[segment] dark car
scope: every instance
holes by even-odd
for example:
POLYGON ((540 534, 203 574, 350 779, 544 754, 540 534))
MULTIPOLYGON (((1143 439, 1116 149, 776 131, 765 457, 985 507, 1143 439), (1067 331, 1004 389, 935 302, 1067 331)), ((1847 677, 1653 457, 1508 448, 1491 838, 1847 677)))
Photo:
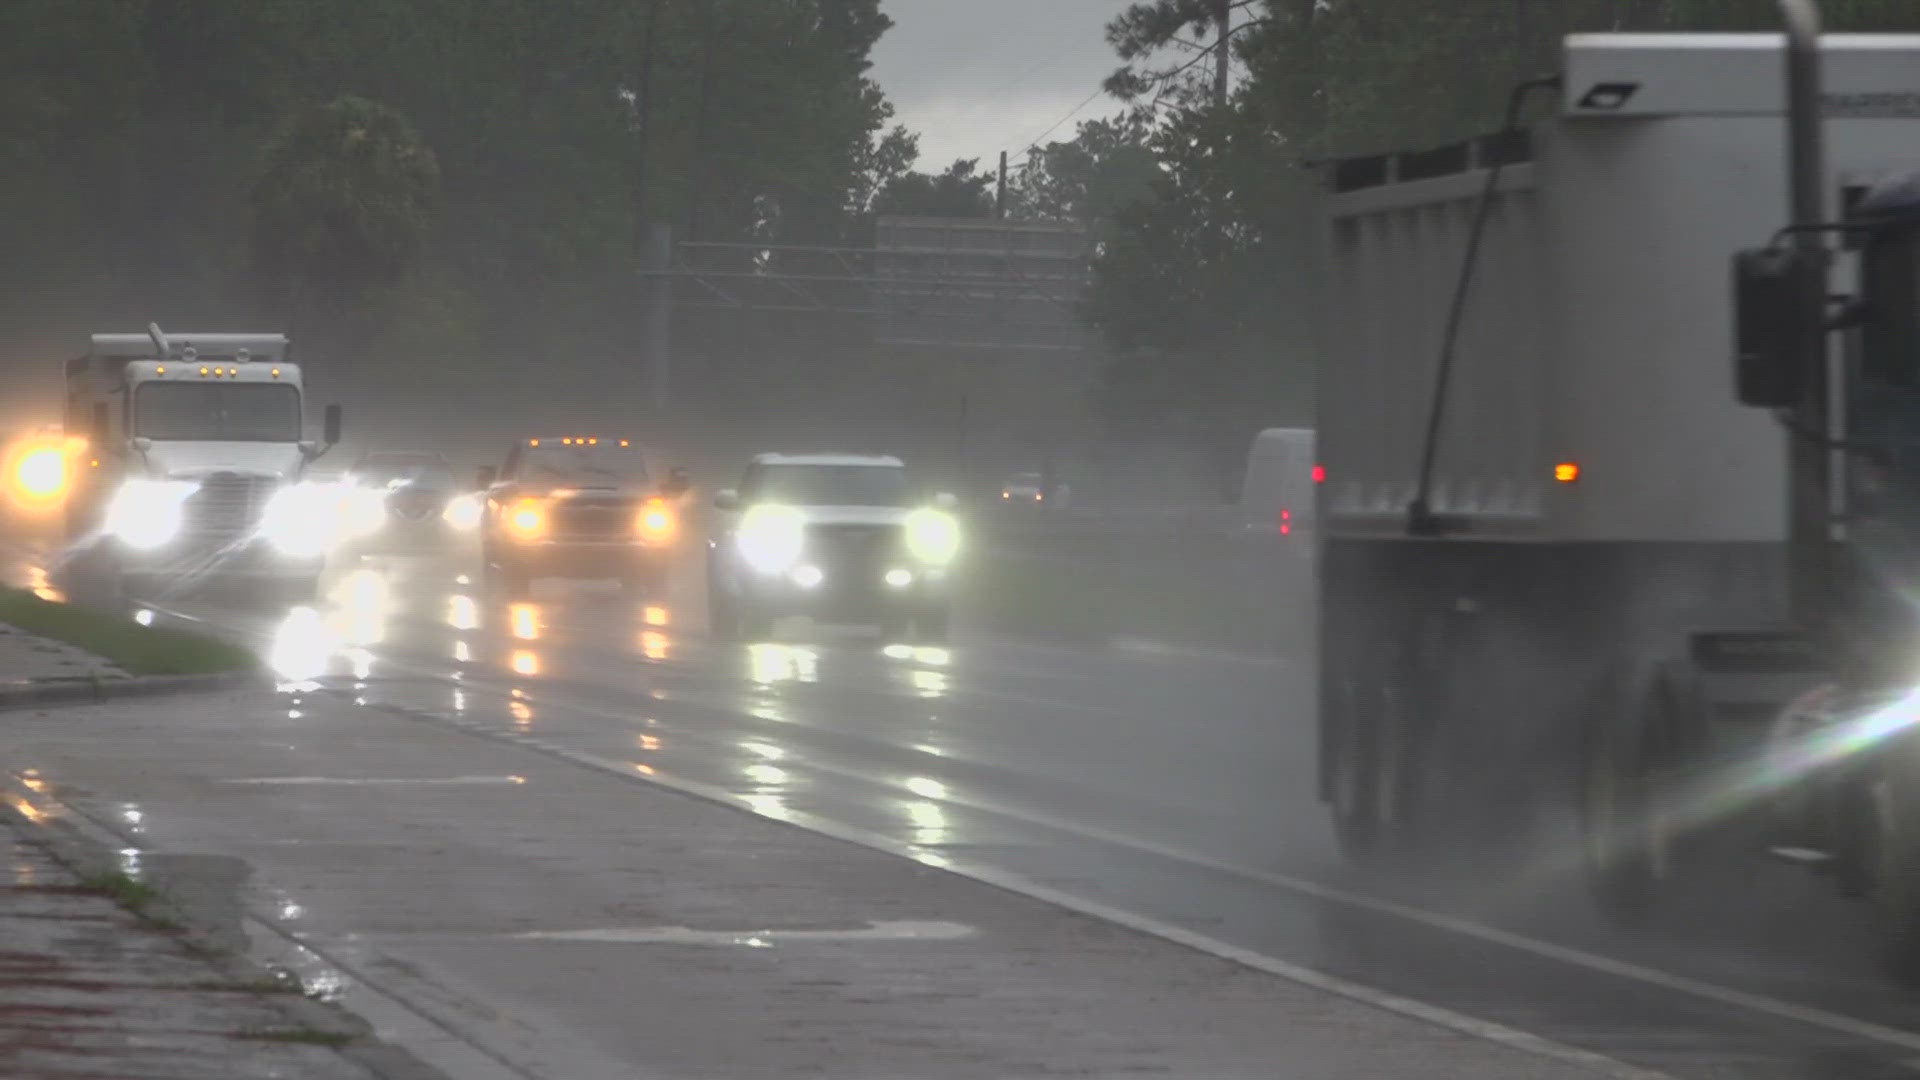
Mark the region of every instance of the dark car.
POLYGON ((651 473, 644 451, 630 439, 591 437, 533 437, 514 444, 498 474, 483 470, 487 494, 482 526, 482 552, 491 582, 509 595, 523 595, 535 578, 616 579, 628 591, 650 596, 661 587, 680 533, 680 500, 687 488, 685 471, 674 469, 658 482, 651 473))
POLYGON ((350 512, 366 515, 370 520, 352 523, 354 553, 413 554, 437 554, 451 551, 464 537, 470 537, 478 527, 480 503, 475 495, 463 490, 447 460, 441 454, 418 451, 369 451, 361 456, 344 478, 361 497, 349 501, 350 512))

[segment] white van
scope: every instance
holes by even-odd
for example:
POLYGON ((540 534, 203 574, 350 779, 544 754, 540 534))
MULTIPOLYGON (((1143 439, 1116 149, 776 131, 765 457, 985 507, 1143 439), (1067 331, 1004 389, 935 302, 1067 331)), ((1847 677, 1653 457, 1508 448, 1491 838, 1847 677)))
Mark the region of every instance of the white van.
POLYGON ((1240 500, 1241 524, 1246 530, 1280 536, 1305 538, 1312 535, 1315 516, 1315 430, 1308 428, 1271 428, 1258 433, 1251 446, 1240 500))

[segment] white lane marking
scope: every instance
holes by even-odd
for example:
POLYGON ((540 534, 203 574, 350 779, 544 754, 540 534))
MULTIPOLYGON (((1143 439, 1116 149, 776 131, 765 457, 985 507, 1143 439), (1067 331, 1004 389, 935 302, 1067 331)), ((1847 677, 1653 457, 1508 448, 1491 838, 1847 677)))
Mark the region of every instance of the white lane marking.
POLYGON ((301 776, 235 778, 217 781, 224 784, 260 786, 278 785, 351 786, 398 785, 510 785, 525 784, 525 778, 517 775, 482 776, 428 777, 402 777, 398 778, 301 776))
POLYGON ((977 933, 976 928, 951 921, 879 921, 860 928, 822 929, 702 930, 673 926, 590 929, 565 931, 534 931, 509 935, 513 939, 636 944, 666 944, 770 947, 784 943, 898 941, 949 941, 967 938, 977 933))
MULTIPOLYGON (((539 748, 541 752, 634 782, 657 784, 736 809, 900 857, 1197 950, 1289 981, 1520 1051, 1578 1066, 1614 1080, 1675 1080, 1668 1074, 1643 1068, 1492 1022, 1367 986, 1220 941, 1165 922, 1051 888, 1021 875, 949 859, 885 836, 784 807, 777 816, 762 811, 745 798, 716 787, 659 773, 637 777, 624 762, 563 748, 539 748)), ((514 733, 469 726, 458 721, 433 716, 436 721, 499 741, 525 745, 514 733)))

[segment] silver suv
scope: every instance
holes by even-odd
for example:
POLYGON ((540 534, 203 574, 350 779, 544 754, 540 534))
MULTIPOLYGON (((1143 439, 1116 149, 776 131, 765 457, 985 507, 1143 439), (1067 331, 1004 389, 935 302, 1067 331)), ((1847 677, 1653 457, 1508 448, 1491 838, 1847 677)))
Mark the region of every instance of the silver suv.
POLYGON ((831 454, 805 455, 761 454, 748 465, 739 488, 718 491, 708 570, 709 612, 717 636, 752 641, 766 636, 777 616, 807 615, 830 622, 876 622, 890 638, 914 631, 927 640, 944 640, 950 616, 949 572, 961 546, 952 495, 917 499, 902 461, 892 457, 831 454))

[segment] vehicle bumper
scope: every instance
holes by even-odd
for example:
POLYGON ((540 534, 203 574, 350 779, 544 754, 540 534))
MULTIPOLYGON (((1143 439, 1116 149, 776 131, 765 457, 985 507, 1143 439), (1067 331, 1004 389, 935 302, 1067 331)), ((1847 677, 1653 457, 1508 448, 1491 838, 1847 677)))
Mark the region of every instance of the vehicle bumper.
POLYGON ((149 549, 137 549, 110 538, 106 542, 120 573, 145 579, 200 578, 296 581, 313 579, 322 573, 327 555, 301 556, 287 555, 262 538, 242 538, 221 543, 177 541, 149 549))
POLYGON ((458 530, 449 525, 438 514, 428 519, 414 521, 391 517, 380 529, 347 545, 348 549, 355 553, 392 554, 430 554, 448 551, 473 540, 474 532, 458 530))
POLYGON ((911 579, 903 584, 888 584, 885 572, 836 572, 822 568, 819 582, 807 585, 811 578, 798 568, 779 575, 742 570, 736 579, 739 598, 766 613, 780 615, 804 615, 825 618, 897 614, 910 615, 943 609, 949 601, 950 570, 941 568, 905 566, 892 568, 905 571, 911 579))
POLYGON ((485 559, 490 565, 514 567, 539 577, 579 578, 583 579, 624 576, 635 571, 657 571, 663 569, 671 557, 672 548, 631 542, 579 541, 556 540, 527 543, 489 543, 485 559))

